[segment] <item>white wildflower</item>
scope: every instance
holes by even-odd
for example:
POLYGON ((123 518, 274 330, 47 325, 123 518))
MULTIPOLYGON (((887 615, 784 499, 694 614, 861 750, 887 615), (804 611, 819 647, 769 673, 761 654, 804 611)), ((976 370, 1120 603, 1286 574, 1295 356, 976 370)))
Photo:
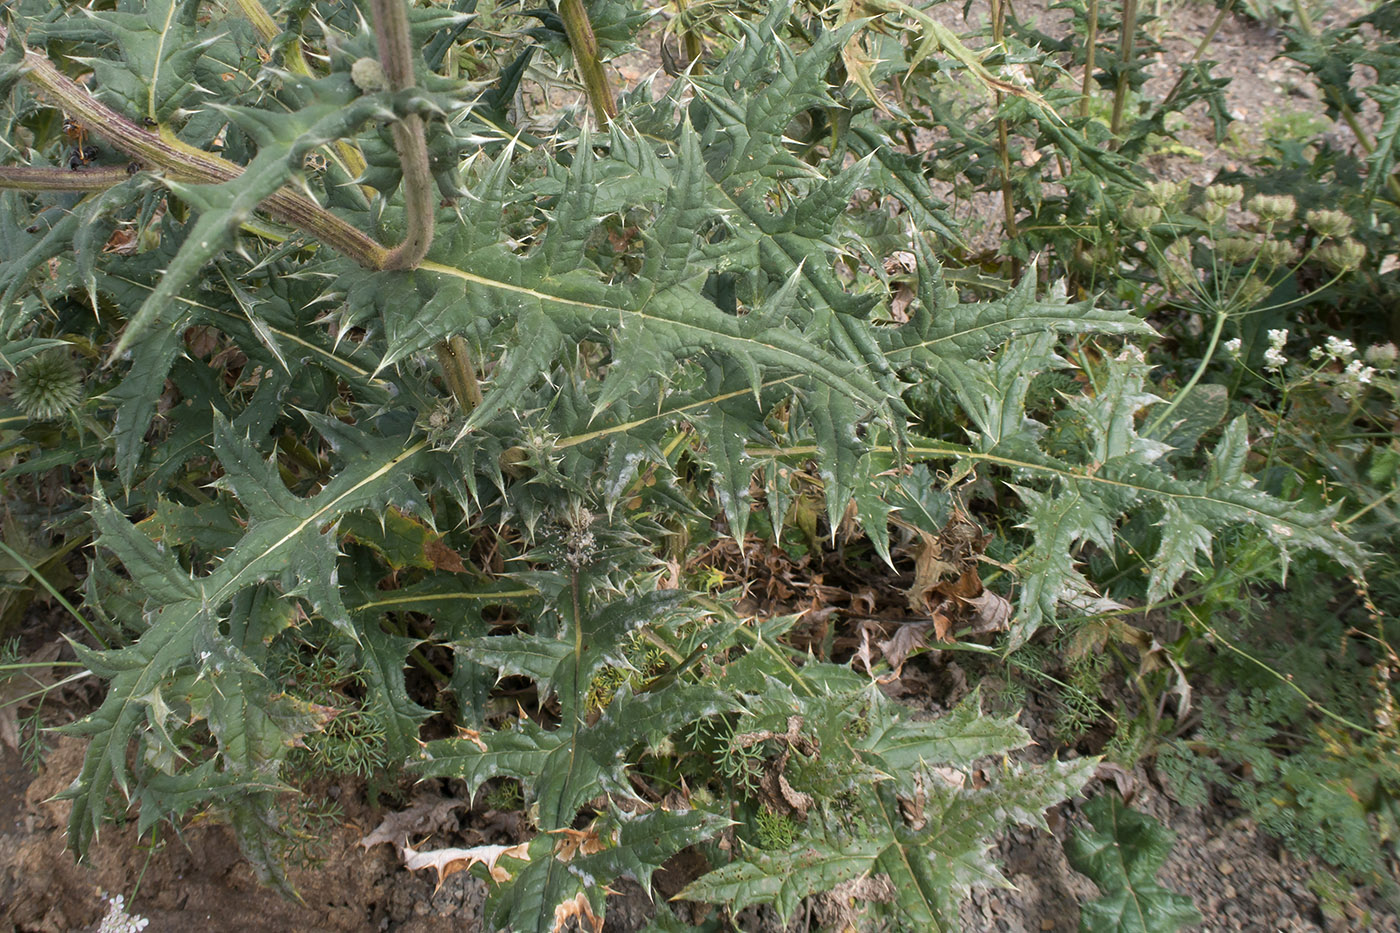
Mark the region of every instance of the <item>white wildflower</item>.
POLYGON ((1231 356, 1238 357, 1240 353, 1242 345, 1242 338, 1233 338, 1224 342, 1224 348, 1231 356))
POLYGON ((1330 334, 1326 339, 1326 351, 1329 357, 1340 360, 1348 360, 1355 356, 1356 352, 1355 346, 1349 339, 1339 338, 1330 334))
POLYGON ((1278 371, 1287 361, 1286 355, 1278 348, 1270 346, 1265 352, 1264 357, 1265 369, 1269 371, 1278 371))
POLYGON ((1289 333, 1288 329, 1269 329, 1267 337, 1270 347, 1279 351, 1285 345, 1289 337, 1289 333))
POLYGON ((107 913, 100 923, 97 933, 139 933, 149 924, 149 920, 138 915, 129 915, 125 909, 124 895, 119 894, 108 899, 109 905, 107 913))
POLYGON ((1348 365, 1344 371, 1344 375, 1363 385, 1370 383, 1376 372, 1375 368, 1366 365, 1360 360, 1353 360, 1348 365))

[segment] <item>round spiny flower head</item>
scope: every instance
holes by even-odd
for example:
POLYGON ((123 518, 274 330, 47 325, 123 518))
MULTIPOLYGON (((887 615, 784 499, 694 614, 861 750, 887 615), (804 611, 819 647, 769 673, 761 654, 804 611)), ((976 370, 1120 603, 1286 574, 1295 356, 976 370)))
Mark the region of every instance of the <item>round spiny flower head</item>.
POLYGON ((1366 250, 1363 244, 1352 238, 1348 237, 1338 241, 1324 244, 1317 249, 1317 258, 1330 270, 1337 273, 1349 272, 1359 268, 1366 255, 1366 250))
POLYGON ((1311 210, 1306 213, 1305 218, 1309 226, 1322 238, 1340 238, 1347 237, 1353 229, 1353 221, 1346 213, 1336 210, 1311 210))
POLYGON ((1287 221, 1292 219, 1296 213, 1297 207, 1296 201, 1291 195, 1259 195, 1255 197, 1246 205, 1256 216, 1260 223, 1270 223, 1287 221))
POLYGON ((1205 189, 1205 199, 1210 203, 1228 207, 1238 203, 1243 199, 1244 192, 1242 187, 1238 185, 1212 184, 1205 189))
POLYGON ((16 405, 31 421, 55 420, 61 418, 78 405, 84 398, 82 376, 68 355, 61 351, 51 351, 40 354, 21 364, 16 371, 11 389, 12 399, 16 405))

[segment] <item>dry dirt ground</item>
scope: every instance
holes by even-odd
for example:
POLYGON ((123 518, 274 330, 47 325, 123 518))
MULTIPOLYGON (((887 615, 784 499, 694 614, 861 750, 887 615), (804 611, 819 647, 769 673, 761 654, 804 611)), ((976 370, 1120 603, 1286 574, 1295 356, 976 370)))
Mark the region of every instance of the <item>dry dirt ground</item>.
MULTIPOLYGON (((187 826, 177 835, 167 830, 156 842, 137 840, 134 825, 106 827, 82 867, 64 850, 68 803, 51 799, 70 784, 80 765, 84 745, 76 738, 55 738, 36 777, 13 750, 0 743, 0 930, 59 932, 95 930, 107 907, 103 894, 126 894, 128 910, 149 920, 148 933, 339 931, 475 931, 481 929, 482 882, 459 873, 436 889, 432 876, 405 871, 388 845, 363 849, 358 842, 388 811, 368 805, 364 784, 349 783, 330 789, 346 819, 322 842, 323 865, 292 872, 302 902, 292 902, 260 886, 226 828, 209 823, 187 826)), ((1153 815, 1177 832, 1177 843, 1158 880, 1193 899, 1205 918, 1199 931, 1400 931, 1400 922, 1365 892, 1357 892, 1349 914, 1328 920, 1308 882, 1318 866, 1296 860, 1224 800, 1199 811, 1183 811, 1157 790, 1153 775, 1141 769, 1130 777, 1136 794, 1132 805, 1153 815)), ((1228 93, 1241 132, 1221 147, 1188 125, 1180 140, 1198 154, 1174 157, 1171 172, 1201 182, 1248 153, 1265 122, 1320 110, 1288 63, 1276 59, 1281 38, 1267 27, 1239 18, 1227 22, 1208 56, 1223 62, 1216 74, 1233 78, 1228 93)), ((1082 819, 1073 801, 1050 813, 1054 835, 1018 829, 998 841, 997 852, 1015 889, 977 892, 962 908, 962 922, 969 931, 1072 931, 1078 929, 1078 904, 1097 895, 1093 884, 1068 867, 1060 843, 1082 819)), ((1184 0, 1164 0, 1162 82, 1174 75, 1172 63, 1189 56, 1214 14, 1214 7, 1184 0)), ((431 845, 488 843, 499 816, 470 812, 464 806, 439 822, 431 845)), ((645 895, 635 887, 611 899, 608 930, 635 930, 650 912, 645 895)), ((657 61, 654 39, 650 51, 619 62, 619 78, 630 83, 649 76, 657 61)), ((773 916, 750 911, 741 918, 742 929, 777 933, 773 916)), ((1024 722, 1047 748, 1053 745, 1033 703, 1024 722)), ((949 697, 923 697, 919 705, 942 706, 949 697)), ((450 787, 425 787, 405 793, 450 793, 450 787)), ((947 3, 936 9, 951 15, 962 3, 947 3)), ((965 218, 976 222, 980 209, 969 204, 965 218)), ((805 929, 799 916, 788 929, 805 929)))

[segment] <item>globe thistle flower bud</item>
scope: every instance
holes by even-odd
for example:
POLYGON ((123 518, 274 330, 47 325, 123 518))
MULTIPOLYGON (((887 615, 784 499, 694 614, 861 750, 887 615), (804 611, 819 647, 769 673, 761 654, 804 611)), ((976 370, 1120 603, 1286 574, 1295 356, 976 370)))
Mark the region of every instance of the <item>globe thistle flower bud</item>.
POLYGON ((382 65, 378 60, 368 57, 362 57, 353 63, 350 71, 352 82, 362 91, 366 93, 373 93, 385 90, 389 85, 387 76, 382 65))
POLYGON ((1336 273, 1344 273, 1358 269, 1367 254, 1363 244, 1352 238, 1348 237, 1338 241, 1324 244, 1317 249, 1317 258, 1330 270, 1336 273))
POLYGON ((1266 223, 1284 222, 1290 220, 1295 216, 1297 208, 1296 200, 1292 196, 1286 195, 1259 195, 1253 198, 1246 206, 1253 212, 1260 223, 1266 223))
POLYGON ((1305 215, 1305 220, 1318 236, 1324 238, 1343 238, 1348 236, 1353 228, 1353 222, 1350 216, 1341 211, 1335 210, 1310 210, 1305 215))
POLYGON ((84 398, 82 376, 68 354, 62 351, 48 351, 19 364, 11 388, 12 401, 31 421, 57 420, 76 407, 84 398))

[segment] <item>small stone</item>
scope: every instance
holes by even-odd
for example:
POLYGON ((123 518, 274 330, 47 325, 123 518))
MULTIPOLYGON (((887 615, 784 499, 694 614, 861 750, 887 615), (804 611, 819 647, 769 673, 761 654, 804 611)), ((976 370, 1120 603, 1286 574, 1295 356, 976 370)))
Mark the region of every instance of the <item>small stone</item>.
POLYGON ((1224 888, 1223 893, 1223 897, 1227 900, 1234 900, 1237 896, 1237 889, 1232 885, 1227 883, 1224 888))
POLYGON ((1048 916, 1046 916, 1041 918, 1039 928, 1045 933, 1054 929, 1055 925, 1054 919, 1048 916))
POLYGON ((1222 860, 1217 864, 1217 869, 1221 875, 1228 876, 1234 872, 1234 867, 1228 860, 1222 860))

